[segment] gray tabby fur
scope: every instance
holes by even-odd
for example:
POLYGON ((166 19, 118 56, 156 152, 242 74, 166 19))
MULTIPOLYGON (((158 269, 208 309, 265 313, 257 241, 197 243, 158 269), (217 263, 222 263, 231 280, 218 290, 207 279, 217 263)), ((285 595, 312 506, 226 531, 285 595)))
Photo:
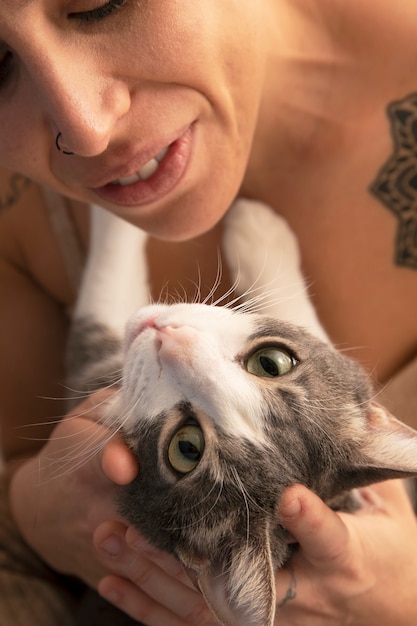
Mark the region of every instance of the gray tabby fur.
POLYGON ((146 304, 146 272, 143 265, 144 233, 93 207, 93 245, 75 318, 71 350, 70 386, 85 391, 112 379, 122 383, 107 411, 107 418, 122 431, 140 463, 138 478, 120 490, 119 511, 157 547, 176 555, 204 596, 220 624, 227 626, 272 626, 276 615, 275 570, 285 563, 290 553, 286 531, 278 522, 276 511, 283 490, 289 485, 300 482, 314 491, 332 506, 352 511, 361 504, 355 488, 385 479, 417 475, 417 434, 396 420, 373 401, 374 390, 362 368, 331 346, 307 297, 294 238, 284 222, 261 204, 238 200, 228 215, 224 244, 226 256, 242 293, 254 287, 261 292, 276 292, 275 304, 265 313, 198 304, 150 305, 134 313, 136 307, 146 304), (167 450, 176 432, 191 425, 202 429, 205 447, 199 462, 190 473, 181 473, 172 466, 167 450), (263 377, 247 372, 251 355, 265 345, 285 350, 293 359, 293 366, 283 376, 263 377), (122 322, 130 318, 125 331, 122 322))

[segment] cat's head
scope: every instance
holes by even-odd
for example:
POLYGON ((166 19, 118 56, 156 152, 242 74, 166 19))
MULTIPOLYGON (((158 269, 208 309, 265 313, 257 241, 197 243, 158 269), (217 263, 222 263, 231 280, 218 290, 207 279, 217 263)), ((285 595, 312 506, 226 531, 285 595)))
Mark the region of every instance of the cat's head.
POLYGON ((223 625, 269 626, 273 623, 275 611, 275 569, 284 563, 288 555, 286 531, 278 523, 276 511, 282 491, 290 484, 301 482, 328 500, 349 489, 386 478, 417 474, 417 436, 372 402, 372 388, 359 366, 326 344, 290 324, 254 314, 240 314, 224 308, 188 304, 145 307, 131 320, 126 333, 123 385, 118 407, 126 435, 139 459, 140 472, 135 480, 122 491, 120 505, 123 515, 156 546, 177 556, 223 625))

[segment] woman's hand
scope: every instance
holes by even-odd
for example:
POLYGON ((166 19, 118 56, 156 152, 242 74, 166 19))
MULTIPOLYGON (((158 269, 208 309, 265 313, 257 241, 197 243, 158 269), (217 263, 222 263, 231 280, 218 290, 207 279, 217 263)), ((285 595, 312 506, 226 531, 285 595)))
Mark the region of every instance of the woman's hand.
MULTIPOLYGON (((114 436, 99 422, 100 406, 108 397, 108 392, 98 392, 77 408, 68 419, 62 421, 37 457, 22 465, 13 478, 11 486, 12 509, 23 535, 35 551, 56 570, 78 576, 135 619, 152 626, 216 626, 215 621, 200 594, 194 588, 175 559, 150 547, 134 529, 128 527, 116 510, 115 499, 118 486, 130 482, 138 471, 136 461, 121 440, 114 436)), ((365 506, 354 515, 333 512, 316 496, 300 485, 286 490, 280 506, 280 520, 301 546, 287 567, 277 573, 277 605, 281 604, 289 589, 296 595, 277 609, 277 623, 281 626, 341 626, 347 624, 354 626, 414 626, 417 582, 417 523, 401 481, 392 481, 361 490, 365 506)))
POLYGON ((300 544, 300 548, 287 567, 277 574, 277 601, 280 605, 290 588, 293 599, 287 601, 277 610, 276 623, 282 626, 345 626, 413 626, 416 621, 417 575, 417 526, 415 517, 401 481, 391 481, 360 490, 365 506, 355 514, 334 513, 316 496, 300 485, 286 490, 280 508, 280 521, 300 544))
POLYGON ((122 521, 116 510, 115 499, 117 485, 130 482, 137 473, 137 465, 132 455, 122 441, 98 421, 103 414, 103 403, 107 402, 112 394, 104 390, 95 394, 82 403, 57 425, 50 438, 37 456, 24 463, 16 472, 11 483, 10 494, 12 510, 21 532, 28 543, 48 564, 59 572, 77 576, 92 586, 96 586, 99 580, 110 571, 94 548, 93 533, 99 524, 109 519, 122 521))
POLYGON ((108 391, 100 391, 90 397, 59 423, 38 456, 28 461, 17 470, 12 480, 10 496, 13 513, 23 536, 31 547, 55 570, 78 577, 91 586, 96 588, 126 612, 149 625, 177 626, 187 624, 206 626, 218 626, 201 597, 173 558, 153 550, 118 514, 115 503, 118 486, 129 483, 138 471, 137 463, 126 445, 99 422, 103 414, 103 405, 111 396, 108 391), (153 600, 154 590, 157 600, 153 600))
POLYGON ((135 619, 150 626, 219 626, 201 595, 194 587, 180 565, 172 556, 152 548, 140 534, 140 533, 131 527, 127 529, 121 524, 111 522, 100 525, 95 534, 95 543, 98 551, 102 554, 108 565, 108 569, 114 571, 116 575, 105 576, 97 586, 101 595, 135 619))
MULTIPOLYGON (((363 509, 354 514, 334 513, 315 494, 298 485, 287 490, 280 505, 280 519, 301 546, 286 568, 277 573, 277 605, 276 623, 280 626, 347 626, 414 626, 417 582, 417 523, 401 481, 391 481, 360 490, 365 504, 363 509), (294 597, 282 604, 288 590, 294 597)), ((134 618, 152 626, 216 625, 200 594, 196 591, 173 558, 150 547, 137 531, 116 523, 104 523, 95 532, 95 544, 108 568, 117 574, 104 577, 98 587, 100 593, 134 618), (108 540, 110 548, 106 557, 105 545, 108 540)))

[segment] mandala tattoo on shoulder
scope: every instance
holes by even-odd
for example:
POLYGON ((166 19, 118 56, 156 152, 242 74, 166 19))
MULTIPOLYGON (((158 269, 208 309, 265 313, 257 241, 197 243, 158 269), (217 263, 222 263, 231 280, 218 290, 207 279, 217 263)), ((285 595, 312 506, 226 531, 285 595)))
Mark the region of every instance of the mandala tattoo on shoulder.
POLYGON ((391 125, 391 130, 394 146, 393 153, 382 167, 370 188, 371 192, 382 201, 387 208, 394 213, 398 221, 395 258, 397 264, 411 268, 417 269, 417 92, 399 101, 392 102, 388 107, 387 112, 391 125))

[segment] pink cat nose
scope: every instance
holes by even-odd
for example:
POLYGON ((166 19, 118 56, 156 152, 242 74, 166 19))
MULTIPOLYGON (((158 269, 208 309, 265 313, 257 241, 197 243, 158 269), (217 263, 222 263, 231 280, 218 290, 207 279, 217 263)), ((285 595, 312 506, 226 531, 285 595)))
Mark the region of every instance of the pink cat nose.
POLYGON ((170 360, 172 359, 189 360, 198 349, 201 339, 201 334, 193 328, 188 326, 180 326, 168 324, 157 328, 156 338, 159 344, 159 354, 161 358, 170 360))

